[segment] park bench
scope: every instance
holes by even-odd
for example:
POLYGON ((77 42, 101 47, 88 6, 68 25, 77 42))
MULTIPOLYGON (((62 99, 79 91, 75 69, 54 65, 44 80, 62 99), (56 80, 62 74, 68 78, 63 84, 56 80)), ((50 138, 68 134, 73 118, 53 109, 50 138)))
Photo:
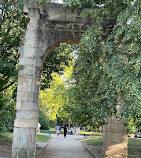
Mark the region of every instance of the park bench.
POLYGON ((50 134, 51 137, 51 134, 55 134, 57 132, 50 130, 46 130, 45 132, 49 134, 50 134))

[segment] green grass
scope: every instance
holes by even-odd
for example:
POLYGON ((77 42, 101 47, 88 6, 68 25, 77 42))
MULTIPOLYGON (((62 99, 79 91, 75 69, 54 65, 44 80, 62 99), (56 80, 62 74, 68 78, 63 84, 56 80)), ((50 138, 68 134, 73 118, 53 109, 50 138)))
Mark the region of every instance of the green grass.
POLYGON ((85 139, 84 143, 87 145, 96 146, 101 146, 102 144, 102 138, 100 137, 91 137, 93 138, 85 139))
MULTIPOLYGON (((102 145, 102 137, 98 136, 100 137, 96 136, 88 139, 85 139, 85 142, 87 145, 98 146, 102 145)), ((129 138, 128 141, 128 147, 141 147, 141 139, 129 138)))
POLYGON ((13 141, 13 133, 11 132, 5 132, 7 133, 0 134, 0 138, 6 141, 11 142, 13 141))
POLYGON ((135 139, 136 138, 132 139, 134 138, 129 138, 128 141, 128 146, 131 147, 141 147, 141 139, 137 139, 139 138, 135 139))
MULTIPOLYGON (((0 134, 0 139, 2 139, 6 141, 11 142, 13 141, 13 133, 11 132, 7 132, 3 134, 0 134)), ((51 139, 50 138, 50 137, 45 135, 37 134, 37 138, 36 141, 41 142, 46 142, 51 139)))
POLYGON ((50 140, 50 136, 43 135, 41 134, 37 134, 37 136, 36 141, 39 142, 48 142, 50 140))
POLYGON ((81 131, 78 133, 81 134, 91 135, 98 136, 102 136, 102 133, 95 132, 91 132, 81 131))
POLYGON ((141 158, 141 139, 137 138, 136 139, 134 138, 129 138, 128 141, 128 158, 132 158, 136 157, 137 158, 141 158))

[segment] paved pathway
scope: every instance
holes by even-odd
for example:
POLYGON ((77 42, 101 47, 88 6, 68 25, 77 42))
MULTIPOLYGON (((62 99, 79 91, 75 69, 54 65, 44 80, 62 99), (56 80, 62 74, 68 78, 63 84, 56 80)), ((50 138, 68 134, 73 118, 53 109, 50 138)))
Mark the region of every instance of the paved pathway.
POLYGON ((47 146, 45 151, 43 155, 42 154, 42 158, 93 158, 93 157, 89 152, 83 145, 81 141, 84 137, 80 136, 70 135, 67 136, 67 138, 63 138, 63 135, 58 136, 54 135, 52 135, 52 139, 47 146))

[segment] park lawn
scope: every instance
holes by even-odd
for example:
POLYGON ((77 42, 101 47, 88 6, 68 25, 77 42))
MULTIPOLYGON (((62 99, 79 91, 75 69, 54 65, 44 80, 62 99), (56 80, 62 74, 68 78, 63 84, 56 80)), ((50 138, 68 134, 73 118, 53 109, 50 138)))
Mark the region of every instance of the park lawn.
POLYGON ((102 144, 102 137, 98 136, 96 137, 92 137, 84 140, 84 142, 86 145, 97 146, 101 146, 102 144))
POLYGON ((82 130, 78 133, 80 134, 84 135, 83 134, 96 136, 102 136, 102 133, 96 132, 87 132, 82 130))
POLYGON ((128 138, 128 146, 131 147, 140 147, 141 149, 141 138, 128 138))
MULTIPOLYGON (((7 133, 0 134, 0 139, 2 139, 4 141, 11 142, 12 144, 13 138, 13 133, 11 132, 5 132, 7 133)), ((46 141, 50 140, 50 136, 42 135, 41 134, 37 134, 37 136, 36 141, 41 142, 48 142, 46 141)))
POLYGON ((134 158, 132 157, 141 158, 141 138, 128 138, 128 158, 134 158))
POLYGON ((48 142, 50 140, 50 136, 39 134, 37 134, 37 136, 36 141, 39 142, 48 142))
MULTIPOLYGON (((84 143, 88 145, 97 146, 101 146, 102 144, 102 136, 95 136, 84 140, 84 143)), ((128 141, 128 147, 140 147, 141 149, 141 137, 140 139, 138 138, 134 139, 136 138, 129 138, 128 141)))
POLYGON ((4 140, 8 142, 11 142, 12 144, 13 138, 13 133, 11 132, 8 132, 4 133, 0 133, 0 139, 4 140))
MULTIPOLYGON (((141 158, 141 139, 137 138, 136 139, 134 138, 129 138, 128 141, 128 158, 134 158, 132 157, 141 158)), ((88 139, 85 139, 84 142, 86 145, 97 146, 102 146, 102 137, 98 136, 100 137, 96 136, 98 137, 92 137, 88 139)))

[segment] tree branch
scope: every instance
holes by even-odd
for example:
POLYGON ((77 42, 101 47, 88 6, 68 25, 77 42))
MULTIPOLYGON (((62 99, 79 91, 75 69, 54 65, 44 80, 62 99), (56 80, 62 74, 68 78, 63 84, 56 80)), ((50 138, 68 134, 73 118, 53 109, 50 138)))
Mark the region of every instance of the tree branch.
POLYGON ((14 81, 12 82, 8 85, 2 89, 0 91, 1 92, 8 88, 16 82, 14 81))

